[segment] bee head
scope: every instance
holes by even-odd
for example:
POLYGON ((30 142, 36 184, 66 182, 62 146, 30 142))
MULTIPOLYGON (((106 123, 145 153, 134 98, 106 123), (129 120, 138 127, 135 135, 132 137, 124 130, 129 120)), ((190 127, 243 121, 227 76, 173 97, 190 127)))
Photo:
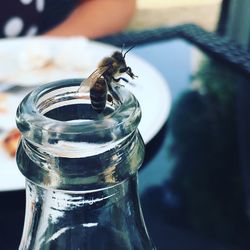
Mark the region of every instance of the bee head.
POLYGON ((133 73, 131 69, 131 68, 126 65, 125 57, 128 52, 133 48, 134 48, 134 46, 130 48, 123 54, 123 48, 121 52, 117 51, 113 53, 112 57, 118 62, 119 66, 119 73, 124 73, 128 74, 131 78, 135 78, 136 77, 133 73))
POLYGON ((122 52, 117 51, 115 52, 114 52, 112 56, 115 60, 121 64, 125 64, 125 58, 122 53, 122 52))

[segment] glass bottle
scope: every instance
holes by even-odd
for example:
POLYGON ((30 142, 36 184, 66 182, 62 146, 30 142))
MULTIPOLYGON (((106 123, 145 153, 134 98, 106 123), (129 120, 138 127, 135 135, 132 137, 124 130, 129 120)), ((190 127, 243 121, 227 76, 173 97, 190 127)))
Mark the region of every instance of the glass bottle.
POLYGON ((20 170, 26 178, 26 209, 23 233, 19 249, 45 250, 50 249, 70 250, 129 249, 155 249, 149 237, 144 223, 137 191, 137 171, 142 162, 144 154, 144 144, 137 128, 141 115, 139 104, 133 95, 121 87, 117 90, 122 102, 114 99, 107 103, 104 113, 98 113, 93 110, 90 104, 89 93, 77 93, 81 79, 70 79, 56 82, 42 86, 27 95, 19 106, 17 112, 17 125, 22 134, 22 138, 17 153, 17 163, 20 170))

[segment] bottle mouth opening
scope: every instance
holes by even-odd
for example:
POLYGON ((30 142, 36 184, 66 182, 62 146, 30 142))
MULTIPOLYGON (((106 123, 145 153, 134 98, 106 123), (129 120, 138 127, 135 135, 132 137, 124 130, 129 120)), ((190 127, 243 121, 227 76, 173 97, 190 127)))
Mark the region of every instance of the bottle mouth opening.
POLYGON ((38 88, 26 96, 18 107, 16 121, 18 127, 24 138, 33 143, 44 147, 55 144, 58 141, 70 143, 81 142, 98 144, 102 146, 107 143, 117 141, 124 138, 136 129, 140 121, 141 115, 139 104, 135 97, 124 87, 119 87, 117 91, 120 101, 114 99, 106 101, 106 106, 102 113, 93 109, 89 92, 77 92, 83 79, 67 79, 46 84, 38 88))
MULTIPOLYGON (((120 103, 113 99, 112 98, 112 102, 105 99, 106 104, 102 111, 96 111, 92 106, 90 97, 89 92, 78 92, 79 86, 78 84, 71 86, 67 86, 54 90, 52 90, 44 94, 35 100, 35 105, 38 112, 48 118, 58 121, 69 123, 69 125, 80 123, 80 125, 100 122, 103 119, 107 119, 120 109, 120 103)), ((105 101, 101 99, 97 101, 97 106, 99 101, 103 103, 105 101)))

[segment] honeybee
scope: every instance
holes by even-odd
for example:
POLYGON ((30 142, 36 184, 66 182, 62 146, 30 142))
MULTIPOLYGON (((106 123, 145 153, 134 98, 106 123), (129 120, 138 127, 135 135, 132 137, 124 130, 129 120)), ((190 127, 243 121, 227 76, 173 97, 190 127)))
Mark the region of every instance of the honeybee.
POLYGON ((114 97, 117 101, 121 102, 116 92, 115 88, 122 86, 119 82, 121 80, 128 82, 127 79, 120 76, 121 74, 125 73, 133 79, 137 76, 132 72, 131 68, 126 65, 125 56, 133 47, 129 48, 124 54, 122 52, 116 51, 109 57, 105 57, 99 64, 96 70, 86 79, 82 82, 78 91, 81 92, 85 92, 90 91, 90 98, 92 107, 96 112, 101 113, 105 108, 107 99, 112 102, 114 97), (109 90, 110 94, 107 94, 109 90))

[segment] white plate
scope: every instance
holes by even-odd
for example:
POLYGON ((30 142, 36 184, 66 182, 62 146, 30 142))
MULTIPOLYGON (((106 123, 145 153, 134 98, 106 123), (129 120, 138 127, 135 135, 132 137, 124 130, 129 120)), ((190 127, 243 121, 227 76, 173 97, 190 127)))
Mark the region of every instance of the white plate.
MULTIPOLYGON (((43 83, 66 78, 87 77, 96 67, 99 61, 104 57, 109 56, 116 50, 121 50, 115 47, 96 42, 89 41, 85 39, 79 38, 64 39, 58 38, 20 38, 22 39, 0 40, 0 81, 3 80, 25 86, 35 86, 43 83), (25 58, 20 59, 28 48, 36 49, 36 45, 39 50, 50 51, 51 55, 45 55, 56 61, 58 65, 55 65, 48 70, 40 69, 32 70, 32 66, 28 65, 24 70, 20 68, 20 62, 27 61, 27 53, 25 58), (72 67, 65 68, 67 64, 69 65, 74 58, 76 59, 72 67), (79 68, 80 62, 76 61, 81 59, 83 67, 79 68), (85 51, 84 56, 80 55, 85 51), (62 61, 58 62, 61 57, 62 61)), ((142 118, 139 129, 146 144, 149 142, 163 126, 169 114, 171 103, 171 97, 169 88, 167 83, 161 75, 154 67, 144 60, 133 54, 133 52, 129 52, 126 57, 127 65, 131 67, 133 71, 139 77, 133 81, 133 85, 126 84, 126 87, 138 98, 142 111, 142 118)), ((24 189, 24 178, 20 173, 17 167, 14 159, 11 159, 0 147, 0 191, 24 189)), ((7 115, 0 114, 0 126, 10 130, 15 124, 15 112, 21 96, 13 95, 9 95, 6 101, 0 105, 6 105, 6 107, 11 107, 7 115)), ((32 60, 41 57, 40 52, 34 51, 34 57, 29 55, 32 60)))

